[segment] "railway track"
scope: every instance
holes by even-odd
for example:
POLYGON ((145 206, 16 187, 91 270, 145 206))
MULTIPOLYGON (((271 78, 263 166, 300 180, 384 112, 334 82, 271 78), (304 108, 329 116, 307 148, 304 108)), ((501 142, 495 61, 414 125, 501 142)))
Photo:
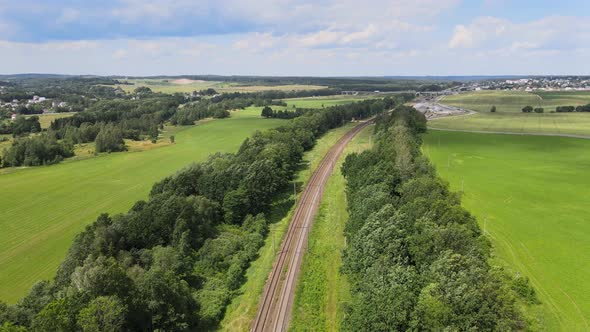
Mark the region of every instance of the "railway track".
POLYGON ((307 242, 310 228, 317 213, 326 182, 333 170, 335 164, 346 146, 352 138, 373 121, 369 120, 356 126, 342 137, 327 153, 309 180, 297 204, 286 235, 267 281, 259 306, 257 315, 251 327, 251 331, 286 331, 290 320, 295 290, 303 256, 307 247, 307 242))

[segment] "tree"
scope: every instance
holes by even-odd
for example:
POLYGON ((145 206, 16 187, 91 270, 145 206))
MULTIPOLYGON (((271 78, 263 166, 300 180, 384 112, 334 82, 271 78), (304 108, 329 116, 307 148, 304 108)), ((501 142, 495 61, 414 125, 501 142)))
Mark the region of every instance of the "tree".
POLYGON ((542 113, 544 112, 544 108, 542 108, 538 107, 540 108, 535 108, 534 111, 536 113, 542 113))
POLYGON ((170 143, 173 144, 175 143, 175 137, 176 136, 172 135, 168 138, 170 139, 170 143))
POLYGON ((96 147, 96 152, 111 152, 122 151, 126 150, 125 144, 123 140, 123 134, 120 128, 112 124, 108 124, 103 126, 97 136, 95 141, 96 147))
POLYGON ((271 107, 267 106, 265 106, 262 110, 261 116, 266 118, 270 118, 273 117, 273 113, 274 113, 271 107))
POLYGON ((152 92, 152 91, 149 87, 141 86, 137 88, 134 91, 135 94, 151 94, 152 92))
POLYGON ((10 148, 4 151, 2 158, 2 167, 31 166, 37 166, 57 163, 66 158, 74 155, 73 146, 65 142, 58 142, 55 137, 49 133, 44 133, 38 136, 34 136, 27 138, 16 139, 12 144, 10 148))
POLYGON ((116 296, 102 296, 96 298, 89 303, 87 307, 81 310, 78 316, 78 325, 86 332, 115 332, 121 330, 125 321, 126 307, 116 296))
POLYGON ((529 105, 530 106, 524 106, 526 107, 522 108, 522 112, 525 113, 531 113, 533 111, 533 107, 529 105))
POLYGON ((29 118, 22 116, 17 116, 16 120, 12 124, 12 132, 14 137, 21 136, 29 133, 33 133, 40 132, 41 128, 38 116, 32 116, 29 118))
POLYGON ((495 105, 491 107, 490 112, 494 113, 498 110, 497 109, 495 105))

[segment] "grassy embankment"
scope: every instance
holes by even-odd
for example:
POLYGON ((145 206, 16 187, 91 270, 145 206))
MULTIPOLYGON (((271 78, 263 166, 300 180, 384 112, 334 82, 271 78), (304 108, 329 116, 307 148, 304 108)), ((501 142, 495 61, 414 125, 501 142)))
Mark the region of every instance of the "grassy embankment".
MULTIPOLYGON (((282 240, 293 212, 293 206, 290 210, 283 218, 271 226, 271 233, 266 240, 265 244, 259 252, 260 256, 252 265, 248 270, 246 275, 247 281, 240 289, 240 295, 233 300, 229 307, 225 317, 221 325, 221 330, 228 331, 247 331, 257 312, 257 307, 267 278, 269 274, 276 256, 276 252, 280 246, 282 240)), ((296 181, 301 184, 300 188, 307 182, 312 171, 316 169, 320 161, 331 147, 348 131, 356 124, 349 124, 343 127, 332 130, 319 139, 314 149, 306 153, 304 157, 304 162, 310 166, 300 171, 296 181)), ((359 145, 359 138, 356 138, 351 144, 359 145)), ((314 237, 314 231, 312 231, 312 237, 314 237)))
POLYGON ((454 191, 464 190, 463 205, 476 216, 480 224, 493 243, 495 261, 527 276, 533 284, 542 303, 540 310, 529 314, 540 318, 539 324, 549 331, 590 331, 590 247, 590 224, 588 220, 588 203, 590 199, 590 153, 590 140, 556 137, 526 136, 482 134, 431 131, 425 138, 424 151, 436 166, 440 176, 449 181, 454 191))
POLYGON ((441 103, 477 111, 475 115, 435 119, 428 124, 433 128, 464 130, 509 132, 524 133, 564 134, 590 136, 590 113, 549 113, 555 110, 555 106, 576 106, 590 103, 590 92, 540 92, 536 93, 495 91, 481 91, 483 92, 468 93, 444 97, 441 103), (527 105, 544 108, 545 112, 541 114, 533 113, 522 113, 521 109, 527 105), (497 108, 497 113, 491 113, 490 109, 494 104, 497 108))

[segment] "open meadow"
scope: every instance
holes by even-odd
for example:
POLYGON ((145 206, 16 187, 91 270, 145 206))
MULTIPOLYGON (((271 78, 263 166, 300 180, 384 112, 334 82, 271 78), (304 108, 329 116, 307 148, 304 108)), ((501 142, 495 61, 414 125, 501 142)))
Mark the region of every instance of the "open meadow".
POLYGON ((590 92, 544 92, 532 93, 508 91, 484 91, 447 96, 441 100, 441 104, 465 108, 477 112, 476 114, 463 116, 436 119, 429 122, 430 127, 435 128, 459 130, 490 131, 525 133, 560 134, 590 136, 590 113, 549 113, 559 106, 576 106, 590 103, 590 92), (521 109, 527 105, 544 108, 545 113, 522 113, 521 109), (490 110, 492 106, 497 106, 497 112, 491 114, 490 110))
POLYGON ((373 98, 370 96, 364 95, 362 96, 337 95, 333 96, 322 96, 314 97, 296 98, 282 99, 287 105, 287 107, 273 106, 273 109, 279 110, 282 109, 293 109, 294 107, 301 108, 320 108, 341 105, 364 100, 373 98))
POLYGON ((588 203, 590 199, 590 153, 590 140, 559 137, 525 136, 432 131, 424 137, 423 150, 436 167, 441 177, 450 182, 453 191, 463 191, 463 205, 477 217, 479 224, 493 243, 494 260, 515 272, 527 275, 534 287, 542 304, 538 312, 529 313, 539 320, 537 324, 549 331, 586 331, 590 329, 590 264, 590 224, 588 220, 588 203))
POLYGON ((176 144, 140 152, 130 152, 106 154, 81 160, 67 161, 57 165, 19 169, 0 175, 0 186, 2 190, 0 202, 0 280, 0 299, 12 303, 25 294, 35 281, 52 278, 58 265, 62 260, 75 235, 79 233, 101 213, 119 213, 128 210, 134 202, 147 197, 153 183, 192 162, 204 160, 212 152, 232 152, 237 150, 244 139, 255 131, 279 126, 284 120, 260 118, 260 108, 250 108, 245 111, 234 112, 229 119, 211 121, 184 128, 175 134, 176 144))
POLYGON ((313 90, 326 88, 326 86, 306 85, 293 84, 291 85, 250 85, 228 82, 222 82, 184 79, 130 79, 124 81, 129 84, 116 85, 127 92, 132 92, 139 87, 149 87, 153 92, 172 93, 189 93, 195 91, 205 90, 209 88, 213 88, 219 93, 242 92, 257 92, 273 90, 288 91, 313 90))
POLYGON ((27 115, 27 117, 36 116, 40 117, 39 118, 39 122, 41 126, 41 128, 46 129, 48 128, 55 119, 63 118, 72 116, 76 113, 72 112, 67 112, 69 113, 53 113, 45 114, 27 115))

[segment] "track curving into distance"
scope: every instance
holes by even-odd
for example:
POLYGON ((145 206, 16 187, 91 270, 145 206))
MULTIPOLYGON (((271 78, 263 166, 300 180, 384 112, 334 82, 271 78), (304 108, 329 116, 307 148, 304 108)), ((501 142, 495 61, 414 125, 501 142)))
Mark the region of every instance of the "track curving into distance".
POLYGON ((333 170, 335 164, 346 146, 356 134, 374 121, 370 120, 358 125, 344 135, 327 153, 309 180, 297 204, 286 235, 265 286, 263 294, 259 304, 257 315, 251 327, 251 331, 286 331, 290 320, 295 290, 303 256, 306 250, 309 231, 319 207, 320 201, 327 181, 333 170))

